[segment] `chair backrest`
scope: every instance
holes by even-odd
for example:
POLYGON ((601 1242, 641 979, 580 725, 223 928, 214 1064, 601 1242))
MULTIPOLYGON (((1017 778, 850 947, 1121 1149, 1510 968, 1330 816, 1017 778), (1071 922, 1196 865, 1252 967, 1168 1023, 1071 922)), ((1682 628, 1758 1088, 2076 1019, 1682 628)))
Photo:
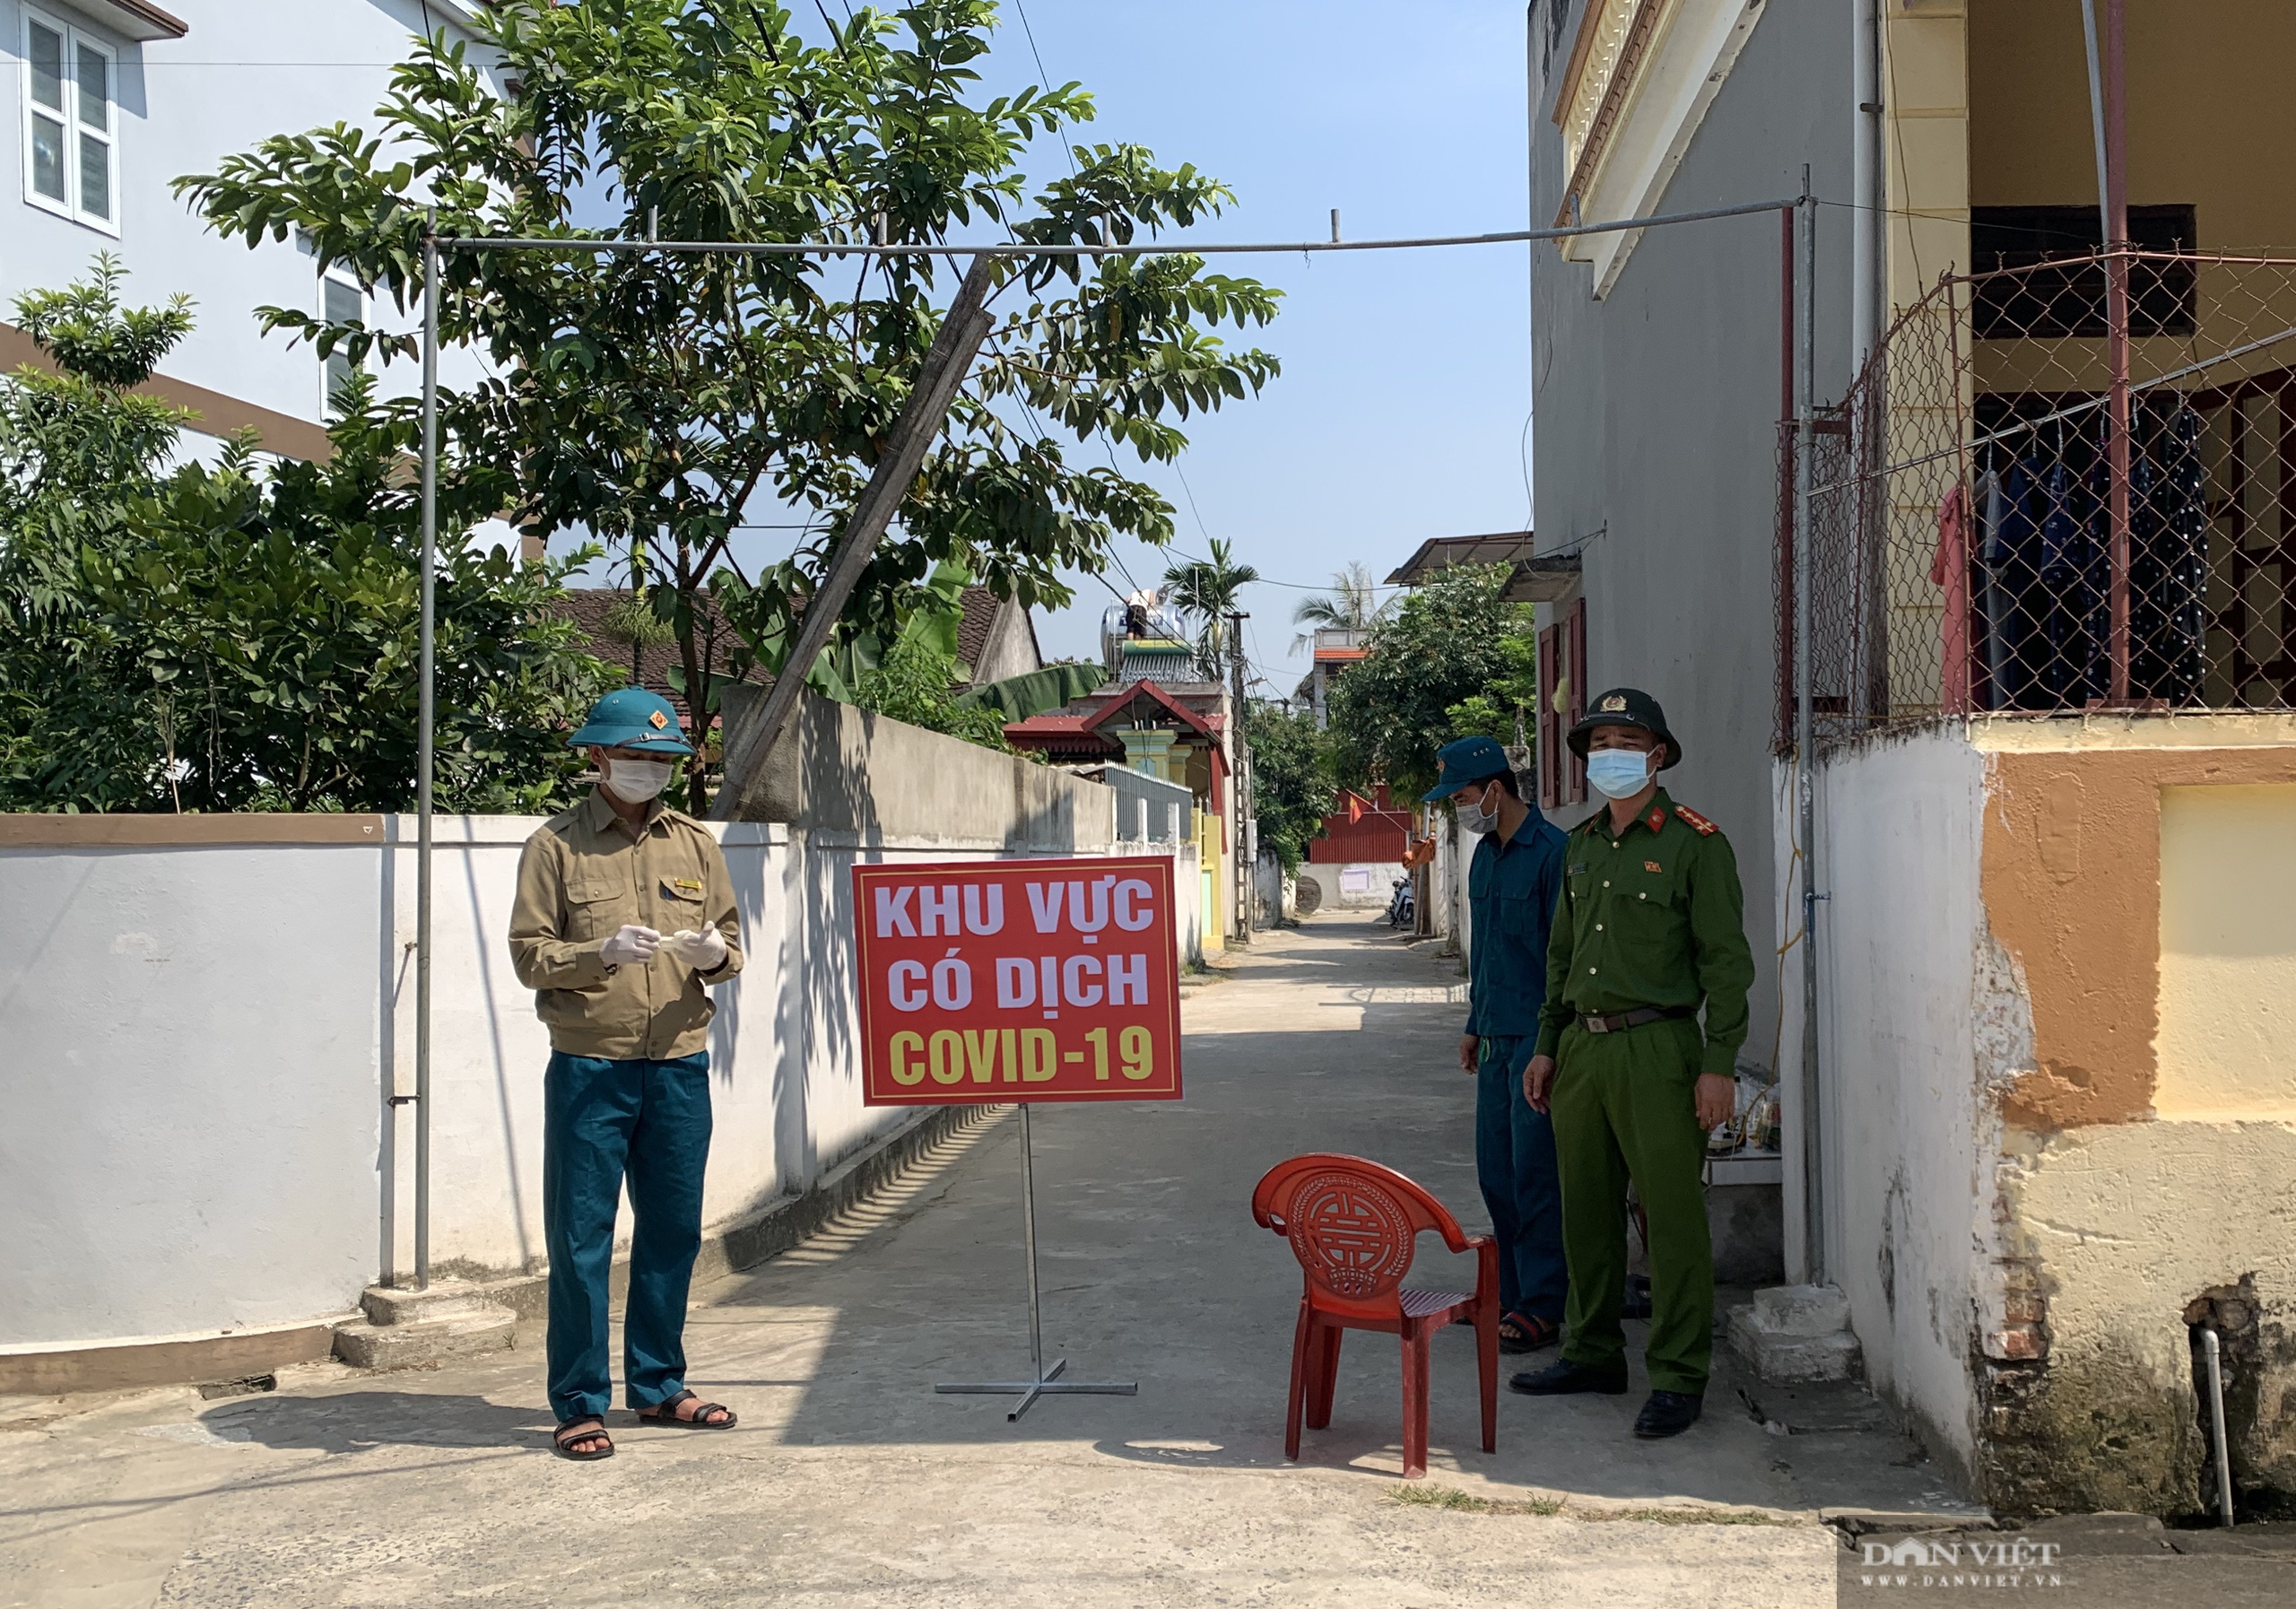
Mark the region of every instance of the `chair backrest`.
POLYGON ((1286 1238, 1303 1270, 1311 1300, 1320 1306, 1359 1314, 1393 1317, 1401 1314, 1399 1287, 1413 1261, 1418 1232, 1437 1230, 1453 1252, 1465 1248, 1466 1236, 1442 1205, 1406 1176, 1369 1160, 1336 1153, 1309 1153, 1279 1163, 1263 1177, 1253 1194, 1255 1221, 1286 1238))

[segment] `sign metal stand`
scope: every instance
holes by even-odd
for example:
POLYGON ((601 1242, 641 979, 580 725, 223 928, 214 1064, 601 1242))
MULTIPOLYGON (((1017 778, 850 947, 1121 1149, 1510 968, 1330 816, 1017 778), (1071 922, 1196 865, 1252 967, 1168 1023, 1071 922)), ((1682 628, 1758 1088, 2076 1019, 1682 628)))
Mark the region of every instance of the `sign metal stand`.
POLYGON ((1032 1379, 1019 1382, 940 1383, 933 1387, 937 1394, 1018 1395, 1022 1400, 1007 1415, 1008 1422, 1017 1421, 1042 1395, 1137 1395, 1137 1383, 1086 1383, 1061 1379, 1066 1359, 1057 1360, 1048 1370, 1043 1361, 1030 1104, 1021 1101, 1021 1144, 1032 1379))

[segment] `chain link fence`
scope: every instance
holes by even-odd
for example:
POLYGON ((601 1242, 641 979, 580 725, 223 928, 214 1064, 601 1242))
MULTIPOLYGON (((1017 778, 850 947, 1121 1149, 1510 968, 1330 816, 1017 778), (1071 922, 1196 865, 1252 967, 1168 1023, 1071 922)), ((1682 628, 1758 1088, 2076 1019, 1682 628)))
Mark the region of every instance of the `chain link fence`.
MULTIPOLYGON (((1809 535, 1811 687, 1817 743, 1823 748, 1878 729, 1987 713, 2288 709, 2296 702, 2296 260, 2124 250, 1945 279, 1900 317, 1840 405, 1819 411, 1813 453, 1809 535)), ((1792 432, 1780 444, 1779 748, 1793 744, 1792 432)))

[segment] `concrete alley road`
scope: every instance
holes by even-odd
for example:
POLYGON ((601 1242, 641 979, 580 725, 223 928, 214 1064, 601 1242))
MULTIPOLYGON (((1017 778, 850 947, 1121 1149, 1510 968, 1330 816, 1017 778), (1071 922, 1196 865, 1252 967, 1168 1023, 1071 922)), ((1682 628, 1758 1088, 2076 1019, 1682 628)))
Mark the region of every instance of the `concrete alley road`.
MULTIPOLYGON (((700 1293, 688 1336, 696 1388, 741 1413, 731 1433, 642 1428, 616 1413, 617 1458, 588 1466, 549 1456, 538 1335, 493 1362, 379 1377, 321 1365, 287 1374, 277 1393, 205 1404, 187 1389, 0 1413, 0 1604, 82 1606, 434 1605, 1488 1605, 1572 1599, 1609 1604, 1831 1605, 1838 1543, 1812 1512, 1820 1504, 1945 1509, 1931 1467, 1877 1422, 1785 1439, 1763 1433, 1718 1379, 1703 1422, 1679 1440, 1646 1446, 1628 1435, 1643 1385, 1627 1397, 1539 1402, 1502 1393, 1498 1455, 1478 1451, 1471 1330, 1437 1340, 1428 1481, 1400 1480, 1400 1366, 1391 1340, 1361 1334, 1348 1341, 1333 1422, 1287 1464, 1281 1439, 1299 1274, 1285 1245, 1251 1222, 1248 1192, 1268 1164, 1307 1149, 1360 1152, 1400 1167, 1474 1228, 1485 1222, 1472 1169, 1472 1083, 1457 1070, 1456 967, 1350 913, 1259 938, 1227 977, 1187 1001, 1184 1102, 1038 1109, 1035 1126, 1047 1355, 1066 1357, 1070 1379, 1139 1380, 1138 1397, 1048 1397, 1011 1425, 1006 1397, 935 1396, 934 1381, 1014 1379, 1028 1367, 1015 1118, 1007 1110, 953 1138, 887 1195, 798 1250, 700 1293), (1774 1523, 1681 1523, 1694 1503, 1782 1510, 1774 1523), (1439 1488, 1459 1495, 1453 1509, 1397 1500, 1439 1488)), ((1425 1236, 1413 1284, 1472 1280, 1425 1236)))

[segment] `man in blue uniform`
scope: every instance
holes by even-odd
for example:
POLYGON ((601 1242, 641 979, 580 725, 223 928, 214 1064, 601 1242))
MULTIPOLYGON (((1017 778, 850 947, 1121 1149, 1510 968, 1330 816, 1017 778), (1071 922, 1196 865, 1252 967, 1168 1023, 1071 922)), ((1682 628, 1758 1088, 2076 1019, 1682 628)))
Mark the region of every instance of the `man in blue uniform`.
POLYGON ((1464 830, 1480 834, 1467 878, 1472 916, 1468 1017, 1458 1051, 1462 1070, 1477 1078, 1476 1148, 1478 1178, 1500 1252, 1502 1352, 1525 1352, 1552 1344, 1559 1337, 1568 1285, 1554 1138, 1550 1118, 1526 1100, 1521 1075, 1535 1048, 1546 987, 1548 939, 1559 896, 1566 836, 1524 804, 1503 748, 1487 736, 1460 739, 1439 751, 1440 779, 1423 801, 1452 800, 1464 830))

